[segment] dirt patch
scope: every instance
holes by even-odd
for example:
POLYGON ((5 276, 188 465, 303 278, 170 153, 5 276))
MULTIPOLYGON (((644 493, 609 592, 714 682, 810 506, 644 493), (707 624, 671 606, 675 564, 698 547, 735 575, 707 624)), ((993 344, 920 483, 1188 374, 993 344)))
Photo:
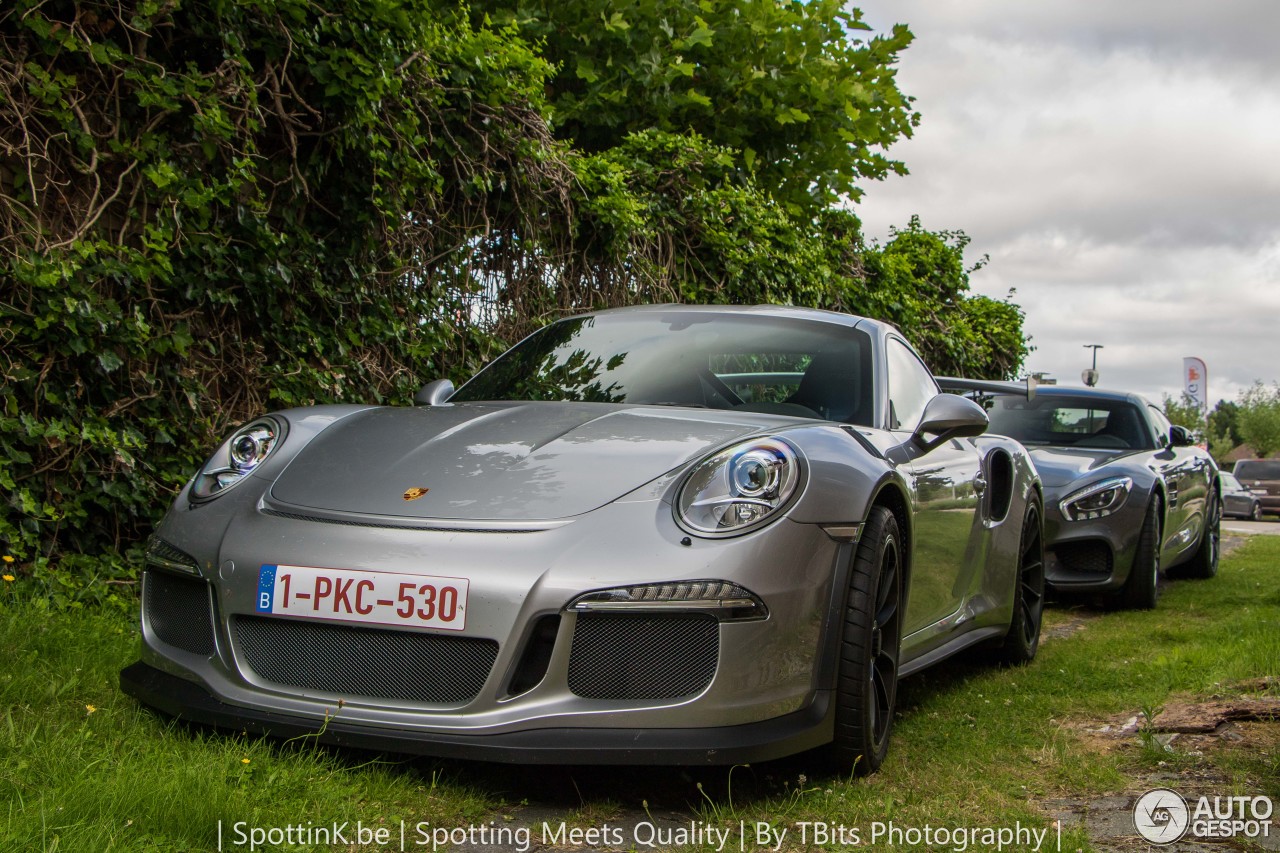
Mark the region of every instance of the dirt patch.
MULTIPOLYGON (((1280 749, 1280 698, 1235 696, 1199 700, 1177 696, 1149 721, 1142 712, 1132 712, 1109 718, 1064 723, 1065 727, 1088 752, 1107 754, 1132 751, 1136 759, 1140 750, 1167 751, 1169 761, 1157 761, 1157 770, 1134 770, 1123 791, 1103 796, 1048 798, 1038 802, 1045 812, 1065 826, 1083 826, 1098 851, 1143 851, 1155 849, 1136 832, 1133 816, 1135 804, 1144 793, 1161 787, 1176 791, 1191 805, 1203 797, 1232 796, 1239 783, 1213 762, 1214 753, 1231 750, 1273 754, 1280 749)), ((1280 825, 1273 820, 1271 836, 1255 839, 1197 839, 1189 836, 1158 849, 1175 851, 1280 850, 1280 825)), ((1276 679, 1268 678, 1231 686, 1235 691, 1264 692, 1276 689, 1276 679)), ((1254 782, 1247 787, 1255 792, 1262 787, 1254 782)))
POLYGON ((1231 684, 1231 690, 1242 693, 1274 693, 1280 696, 1280 678, 1272 676, 1265 676, 1231 684))
POLYGON ((1106 720, 1094 720, 1066 723, 1063 727, 1073 732, 1089 752, 1101 754, 1109 754, 1137 743, 1137 733, 1144 717, 1139 713, 1122 715, 1106 720))
POLYGON ((1243 545, 1249 538, 1249 534, 1241 534, 1233 533, 1223 530, 1220 541, 1220 558, 1229 555, 1243 545))
POLYGON ((1154 731, 1170 733, 1213 733, 1226 723, 1240 721, 1280 720, 1280 699, 1242 697, 1234 699, 1213 700, 1199 703, 1175 702, 1168 705, 1156 716, 1150 725, 1154 731))
MULTIPOLYGON (((1241 837, 1226 839, 1198 839, 1189 835, 1174 843, 1155 847, 1137 833, 1133 817, 1135 806, 1144 793, 1161 788, 1170 789, 1180 794, 1191 808, 1203 796, 1211 798, 1229 796, 1234 792, 1231 778, 1206 763, 1182 770, 1162 769, 1132 776, 1124 792, 1104 796, 1084 798, 1070 797, 1045 799, 1039 802, 1040 807, 1054 819, 1062 821, 1064 827, 1076 826, 1085 828, 1095 849, 1104 852, 1167 850, 1179 853, 1202 853, 1241 850, 1280 851, 1280 835, 1276 834, 1277 826, 1273 819, 1271 836, 1250 840, 1241 837)), ((1232 735, 1243 743, 1254 741, 1275 743, 1274 727, 1270 733, 1233 730, 1232 735)))
POLYGON ((1056 614, 1053 625, 1046 624, 1042 628, 1041 640, 1065 639, 1085 630, 1089 623, 1101 616, 1103 612, 1097 608, 1081 607, 1073 608, 1070 612, 1056 614))
POLYGON ((1054 798, 1040 801, 1040 806, 1052 819, 1061 821, 1064 827, 1083 827, 1095 849, 1104 853, 1121 853, 1125 851, 1150 851, 1156 849, 1188 853, 1235 850, 1280 850, 1280 838, 1271 836, 1248 843, 1243 839, 1201 839, 1188 836, 1174 843, 1157 848, 1136 832, 1134 820, 1135 806, 1144 793, 1160 788, 1171 789, 1182 795, 1188 803, 1194 804, 1202 796, 1214 797, 1230 791, 1230 780, 1220 774, 1201 772, 1165 772, 1148 774, 1132 779, 1130 790, 1118 794, 1088 798, 1054 798))

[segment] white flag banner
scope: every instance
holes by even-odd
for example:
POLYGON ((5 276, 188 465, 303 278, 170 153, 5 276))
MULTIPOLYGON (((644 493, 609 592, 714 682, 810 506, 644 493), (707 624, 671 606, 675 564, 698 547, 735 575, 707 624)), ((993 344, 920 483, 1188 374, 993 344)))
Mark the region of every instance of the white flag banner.
POLYGON ((1208 406, 1207 381, 1207 368, 1204 361, 1197 357, 1187 357, 1183 358, 1184 366, 1184 393, 1196 400, 1202 411, 1207 410, 1208 406))

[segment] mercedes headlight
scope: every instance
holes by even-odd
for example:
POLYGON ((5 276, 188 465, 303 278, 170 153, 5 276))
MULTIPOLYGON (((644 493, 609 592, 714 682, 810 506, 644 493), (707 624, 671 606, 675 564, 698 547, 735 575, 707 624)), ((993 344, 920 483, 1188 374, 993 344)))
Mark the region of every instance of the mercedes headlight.
POLYGON ((759 527, 780 516, 780 511, 796 493, 801 476, 798 454, 790 445, 778 439, 762 438, 741 443, 714 454, 696 465, 684 482, 677 497, 675 512, 678 522, 688 530, 701 536, 718 537, 737 535, 759 527))
POLYGON ((199 471, 194 480, 191 492, 192 498, 197 501, 208 500, 218 496, 241 481, 263 463, 283 438, 284 430, 283 424, 270 417, 263 417, 241 427, 226 441, 218 449, 199 471))
POLYGON ((1103 518, 1119 510, 1125 502, 1133 484, 1132 478, 1126 477, 1116 477, 1096 483, 1069 495, 1060 502, 1059 507, 1064 517, 1072 521, 1081 521, 1103 518))

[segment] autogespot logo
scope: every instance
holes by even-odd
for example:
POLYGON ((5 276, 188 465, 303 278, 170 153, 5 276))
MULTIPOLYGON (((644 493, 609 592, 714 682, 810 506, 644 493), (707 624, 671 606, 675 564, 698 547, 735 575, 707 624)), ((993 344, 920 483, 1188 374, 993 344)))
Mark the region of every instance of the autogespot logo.
POLYGON ((1176 842, 1184 836, 1189 826, 1189 809, 1181 796, 1172 790, 1164 789, 1154 789, 1142 795, 1134 805, 1133 816, 1135 828, 1149 842, 1160 845, 1176 842))

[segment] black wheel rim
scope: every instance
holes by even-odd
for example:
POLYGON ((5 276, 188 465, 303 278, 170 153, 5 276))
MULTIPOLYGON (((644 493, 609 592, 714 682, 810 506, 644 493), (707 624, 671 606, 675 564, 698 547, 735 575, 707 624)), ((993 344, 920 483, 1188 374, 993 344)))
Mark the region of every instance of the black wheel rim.
POLYGON ((1038 637, 1043 613, 1045 574, 1042 531, 1038 511, 1033 507, 1027 514, 1022 535, 1022 546, 1019 565, 1019 593, 1021 606, 1025 617, 1022 623, 1023 640, 1026 645, 1031 646, 1038 637))
POLYGON ((890 537, 885 543, 877 588, 877 597, 871 633, 869 669, 869 696, 870 726, 873 742, 879 745, 887 737, 894 707, 897 679, 897 666, 900 642, 900 556, 896 540, 890 537))

